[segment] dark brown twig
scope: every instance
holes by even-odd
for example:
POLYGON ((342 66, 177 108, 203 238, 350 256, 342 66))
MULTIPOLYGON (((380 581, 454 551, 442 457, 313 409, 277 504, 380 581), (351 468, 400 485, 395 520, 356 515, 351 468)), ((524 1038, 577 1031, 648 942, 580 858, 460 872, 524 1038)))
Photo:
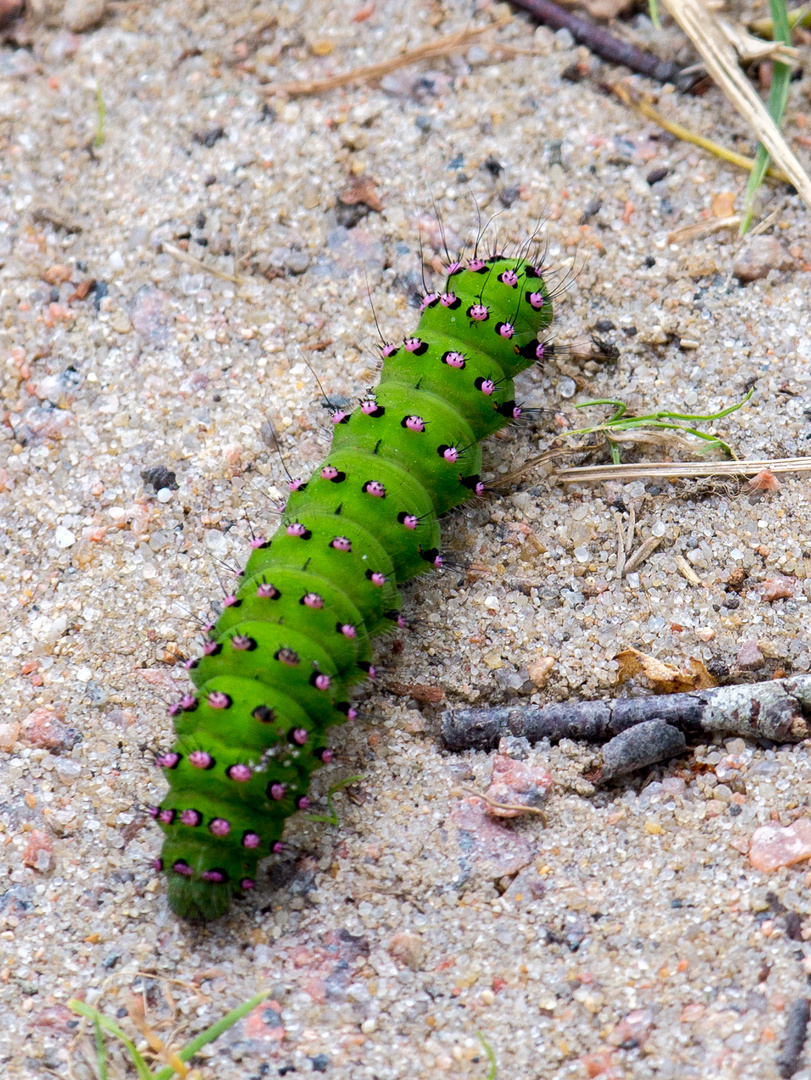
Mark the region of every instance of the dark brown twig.
POLYGON ((810 1004, 808 999, 800 998, 793 1001, 787 1010, 786 1026, 782 1048, 777 1058, 776 1063, 780 1077, 789 1080, 799 1068, 799 1063, 806 1037, 810 1011, 810 1004))
POLYGON ((566 10, 550 0, 510 0, 513 6, 525 11, 539 22, 555 30, 567 28, 576 41, 604 60, 627 67, 633 71, 662 83, 672 83, 682 90, 689 90, 696 82, 698 77, 694 74, 683 74, 679 66, 640 49, 615 37, 603 28, 580 16, 566 10))
POLYGON ((503 736, 523 736, 533 743, 545 738, 555 742, 563 738, 593 742, 604 742, 637 725, 656 720, 672 726, 685 733, 732 734, 753 738, 766 738, 779 743, 794 743, 808 737, 811 732, 811 676, 798 676, 752 685, 735 685, 686 693, 639 698, 622 698, 611 701, 587 701, 532 707, 523 705, 445 712, 442 722, 443 741, 451 751, 494 748, 503 736))

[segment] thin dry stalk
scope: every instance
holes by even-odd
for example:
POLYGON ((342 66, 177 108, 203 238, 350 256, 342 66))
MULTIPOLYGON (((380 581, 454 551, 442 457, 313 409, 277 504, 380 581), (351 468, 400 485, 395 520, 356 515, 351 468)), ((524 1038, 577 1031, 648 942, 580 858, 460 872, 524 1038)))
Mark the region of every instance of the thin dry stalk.
POLYGON ((707 10, 699 0, 662 0, 666 8, 692 42, 702 57, 710 75, 735 108, 753 129, 758 139, 766 148, 773 159, 785 173, 807 206, 811 209, 811 181, 788 145, 759 97, 739 66, 735 51, 725 38, 716 17, 707 10))
POLYGON ((748 459, 732 461, 673 463, 668 462, 576 467, 558 470, 554 475, 556 479, 566 483, 574 483, 616 481, 624 482, 641 478, 689 478, 713 476, 751 476, 767 468, 773 473, 811 473, 811 457, 797 457, 784 459, 748 459))
MULTIPOLYGON (((628 88, 617 84, 612 86, 612 90, 621 101, 658 125, 682 141, 695 145, 719 158, 750 172, 756 163, 754 159, 731 150, 709 139, 694 133, 682 125, 667 119, 647 102, 638 98, 630 92, 628 88)), ((786 173, 771 165, 767 170, 766 175, 780 182, 786 183, 791 182, 786 173)))
POLYGON ((320 79, 265 84, 261 86, 262 92, 269 96, 280 94, 291 96, 301 96, 321 93, 344 86, 376 80, 396 70, 428 59, 447 55, 465 46, 488 31, 503 26, 510 19, 503 19, 483 27, 472 27, 437 39, 395 57, 341 74, 320 79))

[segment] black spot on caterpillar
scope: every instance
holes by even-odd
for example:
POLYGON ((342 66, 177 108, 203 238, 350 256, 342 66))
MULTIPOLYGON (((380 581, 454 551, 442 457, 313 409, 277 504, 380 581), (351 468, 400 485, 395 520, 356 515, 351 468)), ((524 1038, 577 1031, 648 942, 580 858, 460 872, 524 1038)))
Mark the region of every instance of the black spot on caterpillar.
POLYGON ((170 786, 161 804, 151 809, 166 837, 157 867, 168 875, 170 907, 179 917, 214 919, 227 911, 232 896, 253 889, 258 860, 280 850, 285 818, 307 806, 311 772, 332 758, 326 741, 329 727, 355 717, 348 695, 351 685, 373 675, 371 639, 396 624, 401 603, 397 585, 442 564, 439 517, 483 490, 480 441, 519 417, 512 379, 545 355, 537 334, 552 322, 552 301, 541 270, 522 258, 496 256, 449 263, 443 292, 425 295, 415 335, 381 348, 383 365, 376 393, 353 411, 335 410, 331 452, 306 483, 293 482, 280 527, 269 540, 256 540, 236 595, 225 598, 225 609, 208 636, 201 657, 188 663, 195 688, 172 707, 177 741, 156 760, 170 786))

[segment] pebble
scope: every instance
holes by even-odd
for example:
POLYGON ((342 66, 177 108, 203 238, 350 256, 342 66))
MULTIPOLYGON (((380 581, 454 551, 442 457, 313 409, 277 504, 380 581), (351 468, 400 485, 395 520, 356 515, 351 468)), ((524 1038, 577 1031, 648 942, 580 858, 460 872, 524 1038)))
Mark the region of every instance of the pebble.
POLYGON ((398 962, 414 971, 420 970, 423 965, 425 953, 423 942, 421 936, 412 932, 402 931, 393 935, 388 944, 388 952, 398 962))
POLYGON ((138 290, 131 305, 130 320, 133 328, 140 337, 156 348, 164 348, 169 344, 171 322, 167 311, 168 297, 166 293, 150 285, 144 285, 138 290))
POLYGON ((765 665, 765 659, 757 641, 751 640, 743 643, 739 649, 736 658, 738 666, 747 670, 759 670, 765 665))
POLYGON ((763 826, 755 830, 750 841, 749 854, 750 861, 755 868, 764 872, 770 873, 782 866, 788 866, 811 857, 811 818, 800 818, 785 829, 773 824, 763 826))
POLYGON ((63 15, 64 22, 68 29, 75 33, 82 33, 98 25, 104 17, 106 8, 106 0, 66 0, 63 15))
POLYGON ((624 1016, 609 1035, 607 1041, 613 1046, 631 1049, 642 1045, 646 1040, 653 1026, 653 1012, 648 1007, 631 1011, 624 1016))
POLYGON ((58 525, 55 530, 54 539, 57 549, 65 550, 71 547, 76 541, 76 536, 72 531, 63 525, 58 525))
POLYGON ((477 877, 495 880, 504 877, 512 877, 531 862, 535 854, 534 848, 524 836, 501 825, 488 816, 487 807, 482 798, 470 797, 461 800, 452 813, 451 820, 456 829, 460 863, 464 873, 471 872, 477 877))
POLYGON ((10 752, 13 748, 19 735, 21 727, 19 723, 14 722, 8 723, 0 723, 0 751, 10 752))
POLYGON ((754 281, 764 277, 773 269, 788 269, 792 264, 792 259, 781 243, 773 236, 761 235, 753 238, 739 254, 733 265, 733 275, 742 283, 754 281))
POLYGON ((79 733, 62 722, 50 706, 39 706, 24 719, 22 725, 22 732, 24 740, 31 746, 54 750, 67 750, 72 748, 79 739, 79 733))
MULTIPOLYGON (((550 773, 544 768, 532 766, 508 756, 498 754, 493 758, 490 784, 486 793, 487 798, 493 802, 518 807, 539 808, 546 798, 553 781, 550 773)), ((486 809, 487 814, 495 817, 512 818, 522 815, 522 809, 508 809, 494 806, 488 803, 486 809)))
POLYGON ((768 578, 761 586, 761 594, 764 601, 768 603, 772 603, 780 599, 786 599, 791 598, 794 594, 795 583, 792 579, 785 577, 768 578))
POLYGON ((550 675, 556 663, 555 657, 548 656, 544 656, 531 661, 527 665, 527 669, 530 679, 537 689, 541 689, 546 686, 550 675))
POLYGON ((23 852, 23 864, 41 873, 46 873, 53 867, 53 848, 50 836, 42 830, 34 829, 29 835, 27 844, 23 852))

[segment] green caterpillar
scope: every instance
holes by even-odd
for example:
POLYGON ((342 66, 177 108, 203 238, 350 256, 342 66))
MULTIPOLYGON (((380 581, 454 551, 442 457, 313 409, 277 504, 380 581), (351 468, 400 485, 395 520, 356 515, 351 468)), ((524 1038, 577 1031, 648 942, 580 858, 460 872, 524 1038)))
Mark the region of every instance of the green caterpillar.
POLYGON ((308 805, 309 775, 332 756, 326 741, 328 727, 355 717, 348 695, 350 686, 374 674, 371 639, 401 622, 398 584, 441 565, 440 515, 483 491, 480 441, 519 417, 512 379, 550 351, 537 337, 552 321, 552 300, 541 271, 523 259, 500 256, 449 263, 444 292, 425 295, 415 336, 381 348, 383 364, 376 394, 350 413, 335 411, 331 453, 307 482, 293 482, 280 527, 270 540, 255 540, 238 593, 225 599, 225 608, 205 642, 202 658, 188 663, 196 690, 171 708, 177 737, 172 749, 156 759, 170 786, 160 806, 150 809, 166 836, 156 868, 167 873, 170 908, 180 917, 212 920, 227 911, 232 897, 253 889, 258 860, 280 850, 285 818, 308 805))

